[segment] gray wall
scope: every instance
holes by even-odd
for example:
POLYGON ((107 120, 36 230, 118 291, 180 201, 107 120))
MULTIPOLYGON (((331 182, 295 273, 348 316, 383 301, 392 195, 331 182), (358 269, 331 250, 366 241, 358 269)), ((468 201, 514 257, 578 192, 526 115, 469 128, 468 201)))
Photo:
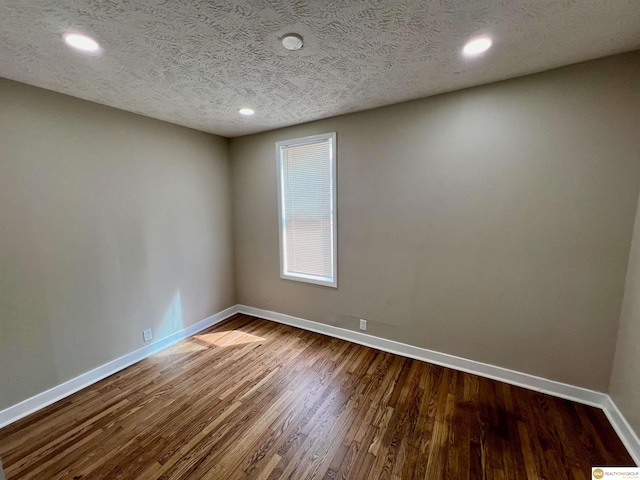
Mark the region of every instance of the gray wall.
POLYGON ((240 303, 356 330, 358 317, 368 319, 371 334, 605 392, 608 388, 640 180, 638 117, 640 112, 640 54, 636 52, 472 89, 231 140, 237 298, 240 303), (279 276, 275 141, 334 131, 338 134, 338 290, 283 280, 279 276))
POLYGON ((0 410, 143 346, 142 329, 153 328, 154 341, 235 304, 228 154, 228 140, 6 80, 0 79, 0 360, 0 410))
POLYGON ((640 204, 636 219, 629 263, 616 350, 614 364, 609 391, 612 398, 634 430, 640 437, 640 204))

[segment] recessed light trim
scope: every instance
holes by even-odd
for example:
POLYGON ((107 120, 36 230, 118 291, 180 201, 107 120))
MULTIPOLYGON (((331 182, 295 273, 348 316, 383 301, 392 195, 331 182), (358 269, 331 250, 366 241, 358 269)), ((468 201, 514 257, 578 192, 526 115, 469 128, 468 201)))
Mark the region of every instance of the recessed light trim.
POLYGON ((250 116, 255 114, 255 111, 252 109, 247 107, 243 107, 238 110, 238 112, 242 115, 246 116, 250 116))
POLYGON ((285 34, 281 39, 282 46, 286 49, 290 51, 294 51, 298 50, 302 48, 304 44, 302 36, 294 33, 285 34))
POLYGON ((100 45, 93 39, 85 35, 74 33, 66 33, 63 37, 66 44, 75 49, 85 52, 94 53, 100 51, 100 45))
POLYGON ((463 49, 463 54, 468 57, 477 56, 487 51, 491 47, 493 42, 491 38, 486 36, 484 37, 478 37, 473 39, 466 43, 463 49))

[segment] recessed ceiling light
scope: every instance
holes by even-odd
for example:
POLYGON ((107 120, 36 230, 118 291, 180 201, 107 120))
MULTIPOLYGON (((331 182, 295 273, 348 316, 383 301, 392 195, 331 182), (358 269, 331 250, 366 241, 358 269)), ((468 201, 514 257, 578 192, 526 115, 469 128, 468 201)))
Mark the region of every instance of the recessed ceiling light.
POLYGON ((283 36, 281 40, 283 47, 288 50, 293 51, 301 49, 303 46, 303 38, 297 34, 291 33, 283 36))
POLYGON ((463 49, 463 53, 467 56, 475 56, 480 54, 488 50, 492 45, 492 39, 488 37, 481 37, 468 41, 470 42, 466 43, 463 49))
POLYGON ((238 112, 243 115, 248 116, 252 115, 256 112, 253 109, 245 107, 238 109, 238 112))
POLYGON ((97 52, 100 48, 99 44, 93 39, 87 36, 79 34, 72 33, 68 33, 64 35, 64 39, 67 44, 68 45, 76 49, 87 52, 97 52))

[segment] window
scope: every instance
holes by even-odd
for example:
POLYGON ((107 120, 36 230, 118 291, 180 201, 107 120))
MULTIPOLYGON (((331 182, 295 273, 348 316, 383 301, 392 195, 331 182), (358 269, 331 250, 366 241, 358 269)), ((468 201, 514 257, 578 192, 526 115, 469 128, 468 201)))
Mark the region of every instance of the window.
POLYGON ((278 190, 280 233, 280 258, 281 278, 328 286, 337 287, 336 216, 336 133, 330 133, 276 143, 278 174, 278 190))

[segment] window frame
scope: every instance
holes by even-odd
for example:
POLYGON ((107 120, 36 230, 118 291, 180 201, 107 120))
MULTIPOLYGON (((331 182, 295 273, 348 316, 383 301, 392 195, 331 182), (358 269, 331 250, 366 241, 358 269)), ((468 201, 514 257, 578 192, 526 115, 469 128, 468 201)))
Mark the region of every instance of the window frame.
POLYGON ((337 270, 338 262, 337 231, 337 163, 336 132, 326 133, 276 142, 277 185, 278 203, 278 224, 280 259, 280 278, 300 282, 335 288, 338 288, 338 274, 337 270), (283 176, 284 171, 282 153, 284 148, 312 144, 328 140, 330 144, 330 164, 331 174, 330 179, 331 185, 331 223, 332 233, 331 238, 332 270, 333 276, 332 280, 323 280, 324 277, 308 274, 287 272, 286 243, 284 209, 285 203, 284 199, 283 176))

